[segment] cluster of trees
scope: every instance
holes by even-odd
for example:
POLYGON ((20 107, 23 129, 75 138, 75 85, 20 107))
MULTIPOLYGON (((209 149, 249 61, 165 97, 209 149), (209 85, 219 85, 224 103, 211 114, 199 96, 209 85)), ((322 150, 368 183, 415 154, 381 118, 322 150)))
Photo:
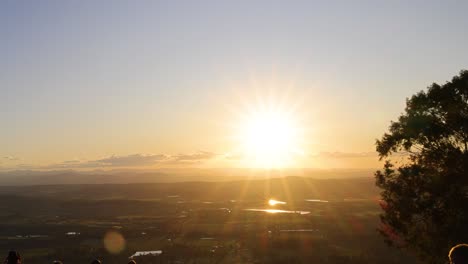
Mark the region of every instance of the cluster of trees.
POLYGON ((382 225, 380 230, 388 243, 400 247, 408 248, 417 253, 427 263, 443 263, 447 258, 447 251, 455 244, 468 242, 468 75, 468 71, 465 70, 448 82, 442 85, 434 83, 426 91, 422 91, 407 99, 405 111, 396 122, 392 122, 389 129, 375 145, 381 159, 386 159, 384 168, 376 172, 376 185, 381 188, 383 214, 381 215, 382 225), (394 158, 396 153, 400 158, 394 158))

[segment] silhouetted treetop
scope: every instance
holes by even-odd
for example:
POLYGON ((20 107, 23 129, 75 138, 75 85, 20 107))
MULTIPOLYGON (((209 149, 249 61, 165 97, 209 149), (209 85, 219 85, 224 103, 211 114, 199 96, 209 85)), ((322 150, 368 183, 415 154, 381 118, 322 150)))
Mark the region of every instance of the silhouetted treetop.
POLYGON ((405 113, 400 116, 397 122, 392 122, 388 133, 385 133, 381 140, 377 140, 377 150, 381 158, 388 157, 391 153, 399 151, 406 151, 410 153, 421 153, 421 151, 429 149, 434 150, 438 148, 449 148, 467 153, 468 135, 468 71, 462 70, 459 76, 453 77, 452 81, 442 85, 434 83, 428 87, 427 91, 421 91, 407 100, 406 104, 405 113))
POLYGON ((425 91, 421 91, 407 100, 405 111, 396 122, 392 122, 389 129, 375 145, 381 159, 388 158, 397 152, 406 152, 408 158, 397 169, 390 159, 386 161, 383 170, 376 172, 376 185, 382 189, 382 207, 385 212, 381 215, 382 225, 380 230, 388 243, 415 249, 425 261, 431 263, 443 262, 450 247, 455 244, 468 241, 468 167, 468 71, 462 71, 444 86, 434 83, 425 91))

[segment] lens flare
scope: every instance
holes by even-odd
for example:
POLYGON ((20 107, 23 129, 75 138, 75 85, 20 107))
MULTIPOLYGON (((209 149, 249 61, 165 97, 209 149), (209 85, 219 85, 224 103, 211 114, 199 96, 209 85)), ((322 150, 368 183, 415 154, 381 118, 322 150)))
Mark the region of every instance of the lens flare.
POLYGON ((126 243, 126 242, 123 236, 119 233, 115 231, 110 231, 105 234, 105 235, 103 239, 104 246, 109 253, 113 254, 117 254, 121 252, 125 249, 126 243))

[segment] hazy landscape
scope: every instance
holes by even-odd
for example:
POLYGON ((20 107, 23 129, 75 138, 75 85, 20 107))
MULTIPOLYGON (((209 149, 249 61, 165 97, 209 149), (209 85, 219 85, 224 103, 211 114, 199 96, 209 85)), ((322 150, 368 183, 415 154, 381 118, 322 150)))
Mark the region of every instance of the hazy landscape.
POLYGON ((0 186, 0 250, 5 251, 14 248, 21 251, 30 263, 41 263, 54 259, 60 259, 67 263, 83 263, 97 257, 108 263, 123 263, 137 251, 162 251, 161 255, 136 257, 138 263, 261 263, 300 263, 314 261, 322 263, 370 263, 378 261, 384 263, 410 263, 413 259, 394 249, 389 249, 378 234, 380 206, 378 192, 371 177, 340 179, 316 179, 305 177, 259 179, 218 182, 198 182, 131 184, 47 185, 37 186, 0 186), (109 231, 119 235, 106 242, 109 231), (279 202, 274 205, 269 202, 270 198, 279 202))
POLYGON ((199 181, 219 182, 252 179, 261 179, 274 177, 297 176, 320 179, 328 179, 366 177, 372 177, 374 171, 371 169, 289 169, 285 168, 279 169, 237 168, 225 169, 215 169, 211 168, 207 169, 188 168, 149 170, 96 170, 88 171, 66 170, 50 170, 42 171, 32 170, 0 171, 0 186, 32 185, 71 184, 104 184, 141 183, 199 181))

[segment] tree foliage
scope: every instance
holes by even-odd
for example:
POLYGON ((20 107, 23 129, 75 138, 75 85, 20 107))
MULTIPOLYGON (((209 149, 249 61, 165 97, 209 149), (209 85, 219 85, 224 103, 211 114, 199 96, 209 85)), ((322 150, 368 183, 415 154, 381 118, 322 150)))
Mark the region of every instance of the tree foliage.
POLYGON ((381 159, 386 159, 384 168, 376 172, 376 184, 381 190, 383 212, 381 216, 382 226, 380 230, 388 243, 411 249, 418 253, 423 260, 429 263, 441 263, 446 260, 448 249, 456 243, 468 243, 468 80, 468 71, 464 70, 449 82, 442 85, 434 83, 426 91, 422 91, 407 99, 405 111, 396 122, 392 122, 389 129, 375 145, 381 159), (401 160, 396 163, 394 158, 397 153, 401 160))

